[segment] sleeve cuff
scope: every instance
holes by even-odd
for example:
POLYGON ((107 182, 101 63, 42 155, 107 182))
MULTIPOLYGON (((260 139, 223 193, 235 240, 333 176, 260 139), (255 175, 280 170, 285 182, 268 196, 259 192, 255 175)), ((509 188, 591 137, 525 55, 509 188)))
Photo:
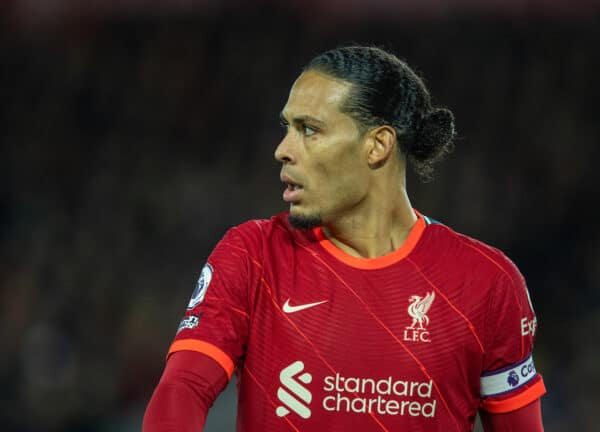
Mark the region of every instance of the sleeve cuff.
POLYGON ((539 379, 532 385, 523 391, 516 395, 507 399, 497 400, 491 399, 483 399, 480 406, 484 410, 491 413, 505 413, 514 411, 527 405, 539 398, 547 392, 542 378, 539 375, 539 379))
POLYGON ((210 357, 218 363, 225 371, 230 381, 234 370, 234 364, 231 358, 226 353, 216 346, 207 342, 193 339, 181 339, 173 342, 168 351, 167 357, 174 352, 187 350, 190 351, 194 351, 202 353, 210 357))

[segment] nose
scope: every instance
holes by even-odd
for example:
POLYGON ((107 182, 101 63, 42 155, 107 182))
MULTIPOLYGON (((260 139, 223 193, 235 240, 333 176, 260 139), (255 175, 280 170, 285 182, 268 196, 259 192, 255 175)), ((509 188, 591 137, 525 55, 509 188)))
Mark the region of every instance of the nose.
POLYGON ((276 160, 284 164, 292 164, 296 162, 295 149, 295 140, 292 133, 288 132, 278 145, 275 151, 274 156, 276 160))

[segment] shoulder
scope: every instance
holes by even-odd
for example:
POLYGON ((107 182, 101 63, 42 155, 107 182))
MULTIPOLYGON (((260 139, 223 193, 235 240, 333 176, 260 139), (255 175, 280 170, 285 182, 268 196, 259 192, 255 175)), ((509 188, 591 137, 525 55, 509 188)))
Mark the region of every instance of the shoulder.
POLYGON ((252 219, 231 228, 224 237, 227 238, 233 238, 246 244, 260 244, 269 243, 292 244, 297 237, 310 237, 310 233, 297 230, 291 227, 287 220, 288 212, 275 215, 268 219, 252 219))
POLYGON ((500 249, 468 235, 458 232, 446 225, 428 218, 429 223, 426 230, 427 234, 425 243, 429 251, 434 251, 438 254, 442 254, 444 259, 456 266, 462 267, 467 270, 473 271, 493 277, 505 278, 517 285, 522 281, 522 275, 514 262, 500 249))
POLYGON ((212 252, 208 260, 212 267, 230 268, 234 271, 238 271, 241 267, 252 271, 257 267, 263 268, 265 262, 265 257, 270 254, 269 250, 274 248, 281 250, 281 244, 285 244, 285 240, 281 240, 281 233, 285 233, 284 225, 287 220, 283 215, 276 215, 268 219, 252 219, 232 227, 225 233, 212 252))
POLYGON ((289 225, 286 212, 274 216, 269 219, 252 219, 231 228, 226 233, 210 256, 209 261, 216 263, 225 263, 230 266, 234 263, 245 267, 250 273, 258 269, 278 268, 293 262, 294 255, 305 245, 314 240, 314 234, 310 231, 296 230, 289 225))
POLYGON ((513 261, 501 250, 482 241, 458 232, 447 226, 439 223, 432 223, 427 226, 424 237, 424 246, 421 250, 420 261, 429 264, 430 271, 442 274, 446 281, 453 281, 463 286, 469 302, 474 305, 479 305, 484 308, 490 320, 501 315, 507 315, 517 314, 515 331, 519 334, 521 318, 534 314, 531 300, 525 279, 513 261))
POLYGON ((233 227, 228 232, 233 232, 238 235, 259 236, 267 236, 272 234, 276 229, 285 230, 287 225, 287 213, 281 213, 276 215, 275 215, 268 219, 251 219, 233 227))

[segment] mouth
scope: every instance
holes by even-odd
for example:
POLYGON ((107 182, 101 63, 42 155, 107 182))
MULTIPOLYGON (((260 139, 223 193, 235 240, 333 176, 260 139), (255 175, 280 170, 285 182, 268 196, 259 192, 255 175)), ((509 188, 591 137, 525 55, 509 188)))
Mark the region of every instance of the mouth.
POLYGON ((285 175, 281 175, 281 181, 287 186, 283 193, 283 200, 290 203, 298 203, 300 199, 301 194, 304 189, 303 185, 293 180, 289 177, 285 175))

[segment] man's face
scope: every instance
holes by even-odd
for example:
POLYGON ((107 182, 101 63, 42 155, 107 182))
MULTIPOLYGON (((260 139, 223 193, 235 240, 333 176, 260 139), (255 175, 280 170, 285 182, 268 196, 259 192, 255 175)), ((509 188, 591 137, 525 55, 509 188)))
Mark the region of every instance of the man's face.
POLYGON ((354 120, 339 110, 348 94, 351 84, 314 71, 307 71, 298 78, 291 89, 289 98, 280 115, 287 133, 275 151, 275 158, 282 163, 281 179, 287 186, 283 195, 284 200, 290 203, 290 223, 299 228, 309 228, 333 221, 351 214, 352 210, 358 207, 365 198, 368 188, 368 166, 364 141, 354 120))

